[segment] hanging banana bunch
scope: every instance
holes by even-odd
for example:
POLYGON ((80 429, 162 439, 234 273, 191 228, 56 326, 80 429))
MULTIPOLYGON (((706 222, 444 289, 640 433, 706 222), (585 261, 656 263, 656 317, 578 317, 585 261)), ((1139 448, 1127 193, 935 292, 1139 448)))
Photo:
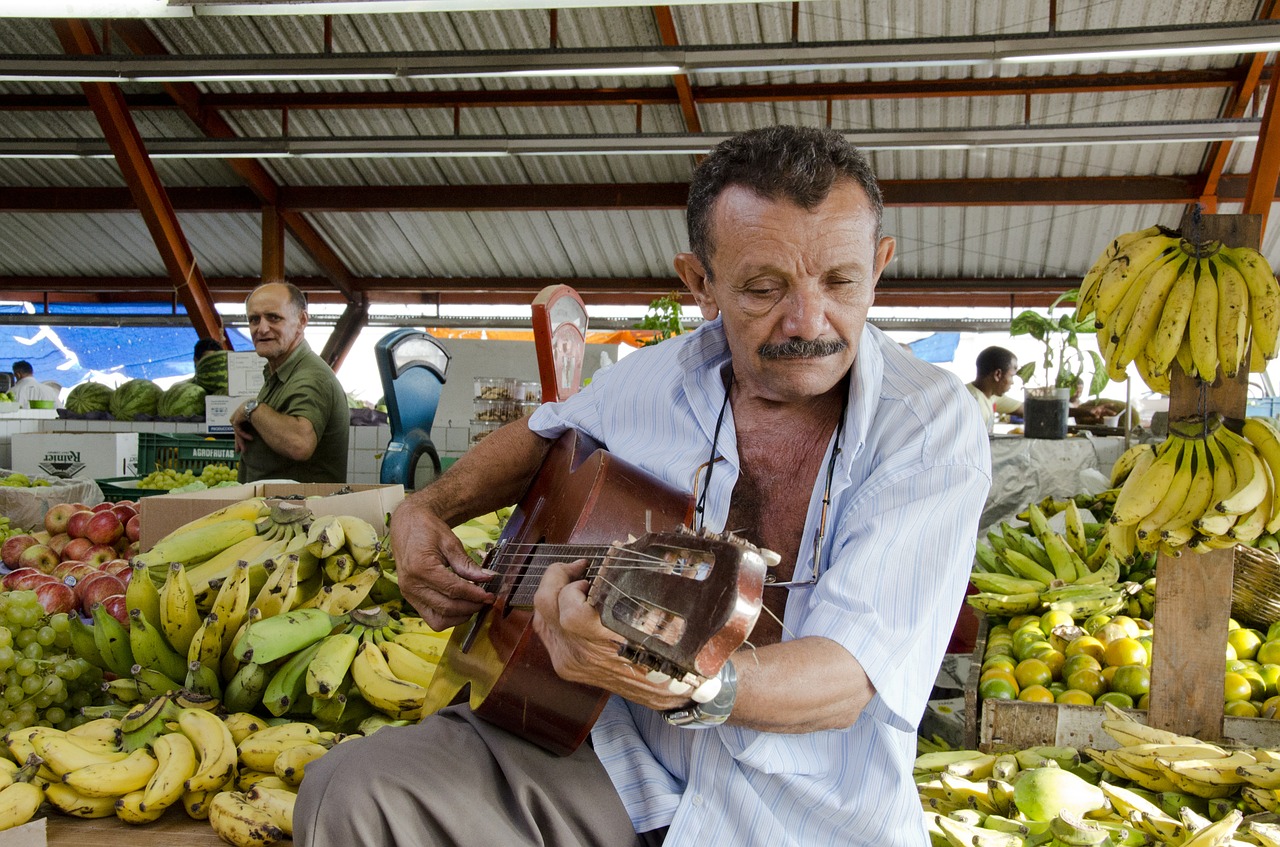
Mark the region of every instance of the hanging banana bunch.
POLYGON ((1082 320, 1092 312, 1096 319, 1098 345, 1111 379, 1122 382, 1131 363, 1151 389, 1168 394, 1170 369, 1176 363, 1186 374, 1212 383, 1220 369, 1225 378, 1233 378, 1242 366, 1259 373, 1276 354, 1280 341, 1280 286, 1267 260, 1258 251, 1243 247, 1228 247, 1217 241, 1193 242, 1174 229, 1151 227, 1114 238, 1083 278, 1075 319, 1082 320))

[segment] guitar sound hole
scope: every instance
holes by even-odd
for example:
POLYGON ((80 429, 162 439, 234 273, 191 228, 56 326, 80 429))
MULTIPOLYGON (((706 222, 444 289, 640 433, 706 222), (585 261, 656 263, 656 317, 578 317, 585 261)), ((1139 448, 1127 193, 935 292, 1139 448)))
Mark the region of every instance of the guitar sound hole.
POLYGON ((687 621, 672 611, 642 604, 634 598, 624 597, 617 599, 611 611, 616 619, 648 637, 669 645, 676 645, 687 631, 687 621))

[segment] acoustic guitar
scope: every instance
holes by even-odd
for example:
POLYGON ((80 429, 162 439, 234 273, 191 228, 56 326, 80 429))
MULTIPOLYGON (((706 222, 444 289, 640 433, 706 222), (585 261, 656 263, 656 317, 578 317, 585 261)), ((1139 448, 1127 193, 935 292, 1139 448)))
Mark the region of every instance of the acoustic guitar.
POLYGON ((468 685, 470 706, 477 715, 559 755, 569 755, 585 739, 609 697, 605 690, 560 679, 532 626, 533 597, 549 564, 587 558, 590 602, 599 609, 603 624, 626 641, 619 653, 635 663, 696 685, 717 674, 730 655, 743 644, 760 614, 766 565, 759 549, 733 536, 691 532, 685 525, 692 512, 692 497, 604 450, 586 436, 570 430, 557 440, 484 564, 498 574, 486 586, 498 599, 468 622, 456 626, 428 690, 428 711, 453 703, 468 685))

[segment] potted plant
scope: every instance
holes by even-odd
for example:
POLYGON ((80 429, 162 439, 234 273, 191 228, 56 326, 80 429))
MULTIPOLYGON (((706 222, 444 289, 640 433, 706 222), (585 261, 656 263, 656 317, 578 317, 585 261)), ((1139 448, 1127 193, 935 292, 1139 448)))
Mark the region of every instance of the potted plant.
POLYGON ((1073 309, 1055 317, 1054 309, 1065 303, 1074 303, 1079 292, 1075 288, 1058 297, 1045 314, 1032 310, 1025 310, 1011 320, 1010 331, 1011 336, 1028 335, 1044 344, 1043 357, 1026 363, 1017 372, 1026 387, 1024 404, 1025 418, 1024 431, 1027 437, 1050 438, 1065 438, 1072 391, 1079 381, 1086 383, 1090 396, 1096 397, 1109 382, 1104 361, 1096 351, 1082 351, 1079 345, 1079 334, 1095 332, 1096 326, 1094 315, 1090 314, 1076 321, 1073 309), (1043 377, 1043 385, 1032 385, 1037 371, 1043 377))

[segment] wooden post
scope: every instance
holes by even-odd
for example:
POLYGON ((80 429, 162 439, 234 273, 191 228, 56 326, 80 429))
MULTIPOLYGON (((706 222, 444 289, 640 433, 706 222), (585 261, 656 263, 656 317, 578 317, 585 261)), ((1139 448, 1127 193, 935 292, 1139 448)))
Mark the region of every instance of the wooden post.
MULTIPOLYGON (((1150 725, 1207 740, 1222 738, 1223 681, 1228 620, 1231 606, 1234 554, 1232 548, 1198 553, 1188 552, 1175 559, 1162 553, 1158 558, 1151 682, 1148 718, 1150 725)), ((1212 386, 1201 385, 1175 365, 1171 370, 1169 421, 1216 412, 1229 421, 1244 418, 1249 377, 1246 358, 1235 379, 1224 379, 1220 372, 1212 386)), ((1208 215, 1198 218, 1203 239, 1215 239, 1232 246, 1260 247, 1261 215, 1208 215)), ((1191 234, 1185 220, 1182 232, 1191 234)))

